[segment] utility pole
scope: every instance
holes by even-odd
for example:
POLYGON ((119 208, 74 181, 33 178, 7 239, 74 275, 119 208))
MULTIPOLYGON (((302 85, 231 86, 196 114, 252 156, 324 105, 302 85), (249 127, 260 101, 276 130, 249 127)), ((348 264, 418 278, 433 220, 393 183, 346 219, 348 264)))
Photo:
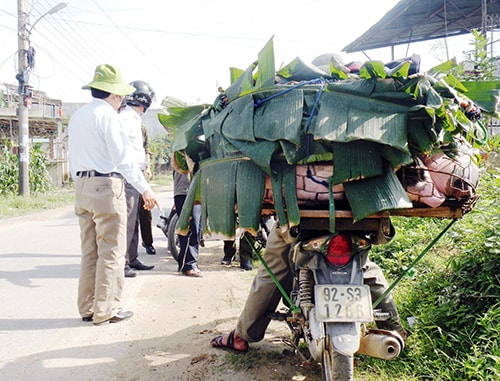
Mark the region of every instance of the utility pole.
POLYGON ((19 83, 18 88, 18 148, 19 170, 19 190, 18 194, 22 196, 26 196, 30 194, 29 181, 29 157, 30 153, 29 144, 29 120, 27 102, 31 102, 28 85, 29 77, 27 57, 28 49, 28 39, 26 5, 26 0, 18 0, 18 73, 16 77, 19 83))

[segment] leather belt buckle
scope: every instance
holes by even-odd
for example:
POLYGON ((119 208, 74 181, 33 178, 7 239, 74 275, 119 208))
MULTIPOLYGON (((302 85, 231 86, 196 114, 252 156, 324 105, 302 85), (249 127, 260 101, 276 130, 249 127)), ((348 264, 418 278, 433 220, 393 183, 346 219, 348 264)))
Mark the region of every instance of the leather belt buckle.
POLYGON ((120 173, 116 172, 105 173, 101 173, 95 170, 89 170, 87 171, 78 171, 77 170, 76 175, 81 178, 86 177, 88 178, 93 177, 105 177, 109 178, 113 177, 118 178, 123 178, 123 177, 120 173))

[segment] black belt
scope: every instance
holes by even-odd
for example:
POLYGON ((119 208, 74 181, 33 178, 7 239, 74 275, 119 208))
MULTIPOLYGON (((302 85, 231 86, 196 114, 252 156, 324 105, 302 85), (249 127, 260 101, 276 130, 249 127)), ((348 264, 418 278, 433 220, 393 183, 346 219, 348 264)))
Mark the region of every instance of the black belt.
POLYGON ((88 170, 90 171, 79 171, 75 173, 79 177, 108 177, 123 178, 123 176, 119 173, 115 172, 107 173, 101 173, 97 171, 93 170, 88 170))

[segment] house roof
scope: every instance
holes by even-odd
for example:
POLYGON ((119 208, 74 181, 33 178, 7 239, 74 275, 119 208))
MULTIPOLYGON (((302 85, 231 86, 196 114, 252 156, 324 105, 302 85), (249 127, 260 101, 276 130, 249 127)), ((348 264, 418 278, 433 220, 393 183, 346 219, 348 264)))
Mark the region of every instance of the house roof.
POLYGON ((375 24, 362 35, 343 49, 346 53, 355 52, 423 41, 470 33, 472 29, 483 29, 487 30, 500 27, 500 0, 402 0, 391 9, 380 21, 375 24))

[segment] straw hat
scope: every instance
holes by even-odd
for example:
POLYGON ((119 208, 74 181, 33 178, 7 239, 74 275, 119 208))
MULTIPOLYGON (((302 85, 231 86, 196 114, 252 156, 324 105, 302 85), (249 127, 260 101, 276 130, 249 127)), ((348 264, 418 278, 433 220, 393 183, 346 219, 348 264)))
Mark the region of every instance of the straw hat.
POLYGON ((128 83, 123 80, 120 69, 114 66, 107 64, 102 64, 97 66, 95 70, 93 81, 86 85, 81 88, 84 89, 89 89, 93 88, 107 92, 113 94, 122 96, 130 94, 134 92, 135 88, 128 83))

